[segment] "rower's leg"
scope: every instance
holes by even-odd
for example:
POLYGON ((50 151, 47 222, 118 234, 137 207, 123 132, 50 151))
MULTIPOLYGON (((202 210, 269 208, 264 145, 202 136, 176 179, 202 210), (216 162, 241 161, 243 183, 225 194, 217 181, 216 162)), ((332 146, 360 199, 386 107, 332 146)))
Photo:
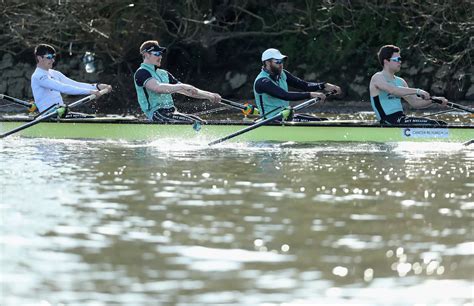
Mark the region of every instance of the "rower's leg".
POLYGON ((153 121, 164 123, 170 123, 181 122, 190 123, 195 131, 199 131, 201 128, 201 124, 206 122, 197 116, 193 115, 184 114, 177 112, 174 107, 169 109, 160 109, 156 111, 153 116, 153 121))
POLYGON ((173 111, 174 113, 174 108, 169 108, 171 109, 159 109, 153 113, 152 120, 152 121, 157 122, 163 123, 172 122, 174 121, 172 117, 173 111))
POLYGON ((174 112, 172 115, 172 117, 175 121, 176 120, 183 122, 188 122, 193 123, 197 121, 197 122, 204 123, 205 121, 197 116, 189 114, 183 114, 178 112, 174 112))
POLYGON ((183 114, 178 112, 174 112, 172 115, 172 118, 177 121, 183 122, 187 122, 192 123, 192 125, 193 129, 197 132, 201 130, 201 124, 204 123, 204 120, 203 120, 197 116, 188 114, 183 114))
POLYGON ((448 124, 447 123, 441 120, 436 120, 420 117, 408 117, 404 116, 404 117, 399 118, 398 123, 402 124, 417 125, 421 125, 425 126, 429 125, 436 126, 445 126, 448 124))
POLYGON ((193 123, 197 121, 198 122, 202 123, 206 122, 197 116, 188 114, 183 114, 175 111, 175 108, 172 108, 168 109, 159 109, 153 113, 153 121, 165 123, 166 122, 182 122, 193 123))

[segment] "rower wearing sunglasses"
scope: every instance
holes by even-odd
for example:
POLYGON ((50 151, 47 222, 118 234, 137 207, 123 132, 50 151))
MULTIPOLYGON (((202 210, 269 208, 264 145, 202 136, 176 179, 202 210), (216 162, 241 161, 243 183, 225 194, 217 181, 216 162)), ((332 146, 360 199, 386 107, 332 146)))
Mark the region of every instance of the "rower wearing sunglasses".
POLYGON ((158 41, 150 40, 143 43, 140 47, 140 53, 144 60, 134 75, 134 82, 138 98, 139 105, 150 121, 165 122, 187 122, 195 124, 202 122, 202 119, 196 116, 177 112, 174 103, 173 98, 171 94, 176 93, 195 98, 202 99, 207 99, 213 102, 219 102, 221 98, 219 94, 213 93, 199 89, 191 85, 180 83, 172 74, 165 70, 160 69, 162 58, 167 49, 160 46, 158 41))
POLYGON ((52 110, 56 108, 63 108, 60 113, 62 117, 70 118, 85 117, 90 117, 90 116, 78 113, 71 112, 68 114, 67 108, 62 99, 61 93, 71 95, 89 95, 93 94, 100 96, 100 90, 108 88, 111 90, 111 86, 106 84, 93 84, 78 82, 67 77, 62 73, 52 68, 55 61, 56 53, 55 49, 51 46, 47 44, 40 44, 35 47, 34 54, 36 62, 36 68, 31 77, 31 86, 35 104, 41 114, 52 110))
MULTIPOLYGON (((271 48, 266 50, 262 53, 261 60, 263 65, 260 73, 257 77, 254 83, 254 92, 255 102, 263 119, 273 115, 286 108, 289 107, 289 101, 296 101, 314 98, 318 98, 324 101, 326 97, 324 93, 317 91, 324 91, 329 92, 334 91, 339 95, 341 91, 339 86, 324 82, 317 83, 307 82, 293 75, 283 68, 283 60, 288 57, 282 54, 279 50, 271 48), (288 91, 290 86, 305 92, 300 92, 288 91)), ((321 121, 327 118, 319 118, 309 114, 291 114, 289 118, 284 119, 298 122, 321 121)))
POLYGON ((404 114, 401 99, 402 98, 415 108, 424 108, 432 105, 432 98, 441 100, 443 106, 447 106, 448 99, 441 97, 430 97, 429 93, 421 89, 408 87, 407 82, 402 78, 394 75, 400 71, 402 60, 399 48, 393 45, 386 45, 381 47, 377 55, 379 62, 384 69, 376 73, 372 76, 369 87, 371 104, 377 118, 382 124, 395 125, 399 124, 422 125, 447 125, 444 121, 431 119, 420 117, 409 117, 404 114))

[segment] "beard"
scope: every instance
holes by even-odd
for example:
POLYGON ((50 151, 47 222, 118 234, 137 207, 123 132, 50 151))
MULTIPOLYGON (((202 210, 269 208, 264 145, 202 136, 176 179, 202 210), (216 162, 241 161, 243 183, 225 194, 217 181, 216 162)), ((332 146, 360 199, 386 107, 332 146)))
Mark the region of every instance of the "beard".
POLYGON ((282 70, 282 66, 281 65, 279 66, 275 66, 271 65, 270 68, 271 73, 275 75, 279 75, 280 74, 282 70))

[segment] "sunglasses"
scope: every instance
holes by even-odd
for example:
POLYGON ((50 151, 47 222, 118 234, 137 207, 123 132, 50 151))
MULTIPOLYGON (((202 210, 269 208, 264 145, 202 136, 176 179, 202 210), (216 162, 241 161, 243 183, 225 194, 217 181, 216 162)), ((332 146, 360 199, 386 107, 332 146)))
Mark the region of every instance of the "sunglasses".
POLYGON ((276 64, 283 64, 283 59, 272 59, 272 62, 276 64))
POLYGON ((43 58, 50 59, 48 60, 55 59, 56 55, 54 54, 45 54, 47 55, 43 55, 43 58))
POLYGON ((149 53, 153 55, 158 57, 159 56, 163 55, 164 52, 162 51, 150 51, 149 53))
POLYGON ((403 57, 400 56, 396 57, 390 58, 390 61, 397 62, 402 62, 402 58, 403 57))

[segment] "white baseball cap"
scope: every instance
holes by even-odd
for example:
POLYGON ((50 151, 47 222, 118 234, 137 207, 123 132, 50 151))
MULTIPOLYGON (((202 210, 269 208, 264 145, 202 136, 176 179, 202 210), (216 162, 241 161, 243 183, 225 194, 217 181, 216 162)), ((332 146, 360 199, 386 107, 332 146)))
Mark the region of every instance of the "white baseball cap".
POLYGON ((280 60, 286 58, 287 58, 287 56, 282 54, 281 53, 279 50, 272 48, 265 50, 262 54, 261 60, 263 61, 261 62, 271 59, 275 59, 280 60))

